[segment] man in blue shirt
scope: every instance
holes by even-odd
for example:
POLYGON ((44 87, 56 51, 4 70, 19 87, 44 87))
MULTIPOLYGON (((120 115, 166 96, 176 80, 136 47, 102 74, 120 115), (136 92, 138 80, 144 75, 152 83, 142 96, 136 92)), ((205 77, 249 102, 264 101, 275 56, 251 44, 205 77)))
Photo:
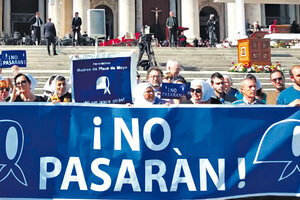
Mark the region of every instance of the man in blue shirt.
POLYGON ((235 101, 231 104, 236 105, 250 105, 261 104, 265 104, 259 100, 255 98, 256 96, 256 90, 257 86, 256 81, 253 77, 247 77, 243 79, 241 83, 241 92, 243 95, 243 99, 235 101))
POLYGON ((290 78, 294 83, 293 86, 290 87, 286 89, 281 92, 277 99, 277 105, 287 105, 296 106, 300 106, 300 65, 295 65, 289 70, 290 78))

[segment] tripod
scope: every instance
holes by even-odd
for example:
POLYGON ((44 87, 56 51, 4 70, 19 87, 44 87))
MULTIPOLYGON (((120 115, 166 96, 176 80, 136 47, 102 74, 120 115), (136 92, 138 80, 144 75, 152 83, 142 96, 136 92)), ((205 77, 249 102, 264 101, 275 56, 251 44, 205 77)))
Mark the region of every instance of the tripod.
POLYGON ((150 67, 157 66, 157 64, 154 53, 153 49, 151 45, 151 41, 144 40, 143 42, 139 44, 139 48, 140 52, 139 53, 138 66, 142 66, 145 71, 149 69, 150 67), (149 60, 145 60, 141 61, 142 55, 143 57, 144 52, 146 52, 148 59, 149 60))

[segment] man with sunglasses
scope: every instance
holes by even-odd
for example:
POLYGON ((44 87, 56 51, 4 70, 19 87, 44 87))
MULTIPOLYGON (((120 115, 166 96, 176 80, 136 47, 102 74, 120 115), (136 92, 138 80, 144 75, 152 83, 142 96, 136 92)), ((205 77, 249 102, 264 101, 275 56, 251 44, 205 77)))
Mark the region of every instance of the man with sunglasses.
POLYGON ((290 78, 294 84, 290 87, 281 92, 278 97, 277 102, 278 105, 287 105, 296 106, 300 106, 300 65, 295 65, 289 70, 290 78))
POLYGON ((272 85, 275 89, 275 91, 273 91, 267 92, 267 96, 266 101, 267 104, 276 104, 276 99, 277 101, 278 96, 285 88, 285 78, 283 72, 278 70, 275 70, 270 73, 270 80, 272 85))

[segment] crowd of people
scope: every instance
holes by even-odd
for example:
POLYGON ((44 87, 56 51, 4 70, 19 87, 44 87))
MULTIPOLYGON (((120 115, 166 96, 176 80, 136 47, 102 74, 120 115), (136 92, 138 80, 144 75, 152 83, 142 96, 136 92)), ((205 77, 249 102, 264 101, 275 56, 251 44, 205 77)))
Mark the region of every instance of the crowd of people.
POLYGON ((285 77, 282 71, 275 70, 270 73, 270 81, 275 90, 264 93, 262 86, 257 76, 248 73, 241 82, 241 86, 239 89, 233 88, 232 78, 228 75, 223 75, 218 72, 213 73, 209 79, 210 80, 204 80, 196 79, 191 81, 190 86, 190 92, 185 95, 183 95, 178 99, 165 99, 161 98, 161 85, 164 83, 188 84, 184 77, 180 74, 181 66, 179 62, 174 60, 169 60, 166 67, 167 71, 164 75, 160 68, 156 67, 151 67, 147 72, 147 77, 145 82, 139 83, 134 92, 133 98, 134 104, 142 104, 146 105, 151 104, 221 104, 244 105, 266 104, 300 106, 300 65, 294 65, 289 71, 290 78, 293 82, 293 86, 286 88, 285 85, 285 77), (140 100, 144 96, 143 102, 140 100))
MULTIPOLYGON (((181 74, 181 66, 179 62, 175 60, 168 60, 165 73, 158 67, 152 67, 148 69, 145 81, 141 81, 139 75, 137 79, 138 83, 132 93, 133 101, 133 105, 172 104, 221 104, 244 105, 266 104, 300 106, 300 65, 295 65, 290 68, 289 72, 290 78, 294 84, 290 87, 286 88, 285 83, 285 77, 282 71, 275 70, 270 73, 270 81, 275 90, 264 92, 262 85, 257 77, 252 74, 247 74, 242 80, 239 89, 234 88, 232 78, 228 75, 223 75, 218 72, 213 73, 208 80, 194 79, 189 84, 181 74), (164 99, 161 95, 163 83, 183 84, 182 87, 189 88, 189 92, 174 99, 164 99)), ((72 102, 71 85, 64 76, 54 75, 50 77, 43 88, 44 92, 42 96, 34 95, 34 90, 38 82, 29 74, 20 73, 18 66, 13 66, 12 71, 15 78, 9 78, 3 79, 0 76, 0 102, 50 102, 54 103, 63 102, 72 102)))
POLYGON ((71 94, 69 90, 70 90, 70 85, 66 79, 62 76, 58 75, 54 75, 49 78, 44 87, 44 93, 42 96, 34 94, 34 90, 37 84, 36 79, 29 74, 20 73, 18 66, 13 66, 12 69, 14 78, 9 78, 3 79, 0 76, 0 102, 50 102, 54 103, 63 102, 71 102, 72 100, 71 94))

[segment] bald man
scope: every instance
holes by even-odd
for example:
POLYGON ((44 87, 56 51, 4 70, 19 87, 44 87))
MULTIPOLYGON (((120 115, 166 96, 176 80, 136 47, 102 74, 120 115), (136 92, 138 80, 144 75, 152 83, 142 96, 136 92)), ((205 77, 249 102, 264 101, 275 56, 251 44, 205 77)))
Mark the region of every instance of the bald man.
POLYGON ((296 106, 300 106, 300 65, 295 65, 289 70, 290 78, 294 84, 290 87, 282 91, 278 97, 277 101, 277 105, 287 105, 296 106))

